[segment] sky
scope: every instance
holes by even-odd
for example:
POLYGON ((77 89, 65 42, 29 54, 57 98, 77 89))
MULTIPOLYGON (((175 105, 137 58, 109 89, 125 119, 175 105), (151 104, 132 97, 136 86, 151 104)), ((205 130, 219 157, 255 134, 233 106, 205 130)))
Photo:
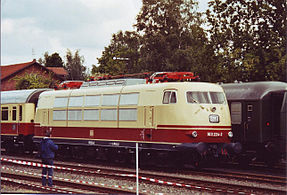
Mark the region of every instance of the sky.
MULTIPOLYGON (((28 62, 36 59, 43 58, 45 52, 47 51, 49 55, 58 52, 65 62, 65 54, 69 48, 74 54, 77 49, 80 55, 85 59, 84 65, 91 70, 92 64, 97 65, 97 58, 99 58, 104 50, 110 43, 112 35, 120 31, 135 30, 133 26, 136 22, 136 17, 139 12, 142 5, 141 0, 1 0, 1 65, 7 65, 28 62)), ((208 0, 199 0, 199 11, 203 11, 207 9, 207 4, 208 0)))

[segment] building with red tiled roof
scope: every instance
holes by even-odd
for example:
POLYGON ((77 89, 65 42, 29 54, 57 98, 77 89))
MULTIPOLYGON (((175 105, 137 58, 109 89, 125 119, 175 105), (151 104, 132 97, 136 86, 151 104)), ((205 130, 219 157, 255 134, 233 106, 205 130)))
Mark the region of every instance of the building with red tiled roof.
POLYGON ((9 65, 4 65, 0 67, 1 69, 1 91, 15 90, 16 88, 16 82, 15 77, 23 76, 27 73, 31 73, 38 74, 47 78, 49 78, 51 74, 52 75, 52 79, 56 81, 62 82, 62 81, 66 80, 66 76, 68 75, 67 71, 63 68, 59 67, 56 68, 52 67, 48 68, 36 62, 35 58, 33 61, 24 63, 9 65))

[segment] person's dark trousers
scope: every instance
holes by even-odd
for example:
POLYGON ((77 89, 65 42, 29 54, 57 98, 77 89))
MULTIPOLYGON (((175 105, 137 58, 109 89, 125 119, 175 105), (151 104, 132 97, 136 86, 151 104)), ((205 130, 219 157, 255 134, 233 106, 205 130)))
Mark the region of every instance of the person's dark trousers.
MULTIPOLYGON (((49 168, 43 167, 42 172, 42 185, 45 186, 46 186, 47 182, 47 171, 48 173, 48 186, 52 187, 53 185, 52 179, 53 173, 53 168, 49 168)), ((47 165, 53 165, 53 159, 42 159, 42 164, 47 165)))

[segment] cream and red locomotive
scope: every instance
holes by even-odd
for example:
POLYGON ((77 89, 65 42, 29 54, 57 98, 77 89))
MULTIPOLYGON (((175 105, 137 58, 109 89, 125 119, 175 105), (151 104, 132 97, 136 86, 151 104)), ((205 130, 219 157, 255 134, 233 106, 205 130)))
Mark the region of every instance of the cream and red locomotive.
POLYGON ((115 80, 94 81, 85 84, 79 89, 46 91, 40 94, 36 108, 33 139, 36 144, 42 139, 46 130, 51 131, 54 142, 60 146, 59 153, 63 155, 82 156, 90 156, 100 159, 109 159, 126 162, 132 160, 135 150, 135 143, 139 142, 140 156, 141 162, 155 162, 163 164, 174 163, 180 163, 197 165, 204 159, 229 157, 240 152, 242 146, 237 143, 231 143, 232 136, 229 109, 223 89, 219 85, 200 82, 173 82, 146 84, 144 79, 119 79, 115 80))

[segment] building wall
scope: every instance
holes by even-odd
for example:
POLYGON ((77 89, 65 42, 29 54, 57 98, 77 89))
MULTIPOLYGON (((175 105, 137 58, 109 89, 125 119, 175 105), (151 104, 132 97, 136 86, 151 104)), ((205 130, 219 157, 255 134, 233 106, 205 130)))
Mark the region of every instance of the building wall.
MULTIPOLYGON (((15 78, 18 77, 24 76, 28 73, 29 74, 33 73, 34 74, 38 74, 46 78, 49 78, 49 74, 46 70, 35 64, 33 65, 28 67, 22 70, 16 74, 7 78, 2 80, 1 83, 1 91, 16 90, 16 82, 15 78)), ((63 81, 61 80, 55 76, 53 76, 53 80, 60 82, 63 81)))

